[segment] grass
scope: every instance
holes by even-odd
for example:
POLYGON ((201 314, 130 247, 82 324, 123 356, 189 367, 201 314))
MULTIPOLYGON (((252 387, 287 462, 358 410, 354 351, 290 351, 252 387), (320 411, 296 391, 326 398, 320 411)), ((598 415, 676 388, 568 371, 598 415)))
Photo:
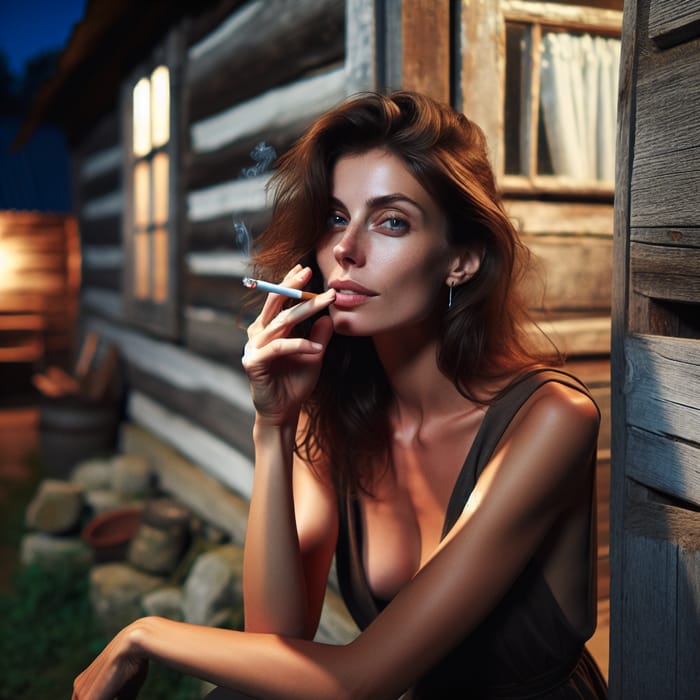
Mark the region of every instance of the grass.
MULTIPOLYGON (((73 680, 95 657, 108 641, 99 630, 94 620, 89 599, 88 570, 48 570, 36 565, 22 567, 18 561, 17 553, 24 530, 24 513, 44 471, 35 454, 26 459, 32 476, 24 480, 1 480, 4 496, 0 514, 0 544, 3 574, 0 589, 0 700, 44 700, 71 697, 73 680)), ((201 682, 152 663, 147 680, 139 695, 139 700, 198 700, 201 696, 201 682)))

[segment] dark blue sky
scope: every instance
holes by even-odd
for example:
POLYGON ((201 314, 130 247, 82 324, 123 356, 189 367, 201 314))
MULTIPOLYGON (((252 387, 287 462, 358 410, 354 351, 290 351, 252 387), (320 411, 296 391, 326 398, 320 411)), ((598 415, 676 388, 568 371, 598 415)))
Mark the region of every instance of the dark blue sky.
POLYGON ((27 59, 43 51, 63 47, 66 43, 72 31, 73 25, 82 18, 87 0, 0 0, 0 48, 8 57, 10 69, 16 74, 20 74, 27 59))

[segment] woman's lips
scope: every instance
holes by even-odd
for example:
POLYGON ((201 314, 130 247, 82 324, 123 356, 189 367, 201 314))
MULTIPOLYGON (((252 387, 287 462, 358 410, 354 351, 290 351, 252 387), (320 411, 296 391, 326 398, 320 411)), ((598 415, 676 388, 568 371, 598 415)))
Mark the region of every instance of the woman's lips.
POLYGON ((365 303, 372 297, 376 296, 377 293, 358 284, 353 282, 334 281, 328 285, 336 290, 336 294, 334 306, 342 308, 352 308, 365 303))

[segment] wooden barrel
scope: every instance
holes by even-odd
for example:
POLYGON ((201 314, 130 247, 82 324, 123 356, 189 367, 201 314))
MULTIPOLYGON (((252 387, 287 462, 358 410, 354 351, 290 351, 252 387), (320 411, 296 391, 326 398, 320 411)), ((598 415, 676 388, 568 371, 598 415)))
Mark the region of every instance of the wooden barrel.
POLYGON ((110 454, 115 452, 119 419, 117 405, 92 403, 71 397, 44 401, 40 407, 39 434, 39 453, 47 475, 56 478, 66 478, 77 463, 86 459, 110 454))

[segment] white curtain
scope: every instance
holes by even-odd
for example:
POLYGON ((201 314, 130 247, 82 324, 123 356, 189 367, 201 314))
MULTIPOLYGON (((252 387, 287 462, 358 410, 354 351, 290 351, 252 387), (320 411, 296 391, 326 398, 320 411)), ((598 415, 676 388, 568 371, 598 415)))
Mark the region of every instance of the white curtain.
POLYGON ((619 60, 620 56, 620 43, 618 39, 550 32, 543 34, 541 65, 541 102, 544 125, 550 149, 550 155, 555 175, 565 176, 578 180, 614 180, 614 164, 619 60))

